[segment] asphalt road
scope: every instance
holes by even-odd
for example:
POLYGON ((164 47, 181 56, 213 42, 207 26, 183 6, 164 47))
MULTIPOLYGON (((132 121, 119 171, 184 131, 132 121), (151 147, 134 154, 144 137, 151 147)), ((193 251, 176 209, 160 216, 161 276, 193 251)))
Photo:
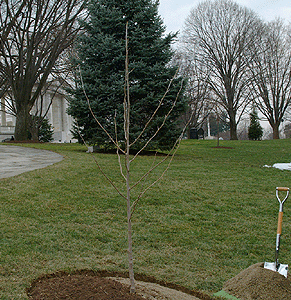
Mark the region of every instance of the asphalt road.
POLYGON ((46 167, 62 160, 64 157, 56 153, 50 151, 31 148, 16 146, 0 145, 0 179, 14 176, 29 171, 46 167))

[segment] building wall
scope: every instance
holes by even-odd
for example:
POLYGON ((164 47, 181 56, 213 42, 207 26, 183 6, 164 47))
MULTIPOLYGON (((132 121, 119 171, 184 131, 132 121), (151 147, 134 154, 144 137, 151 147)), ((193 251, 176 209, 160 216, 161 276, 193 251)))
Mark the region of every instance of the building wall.
MULTIPOLYGON (((78 141, 73 139, 71 132, 70 132, 73 126, 73 118, 66 113, 68 105, 64 95, 58 93, 56 94, 52 91, 47 91, 43 98, 42 111, 43 116, 48 109, 48 112, 46 118, 48 119, 50 124, 52 124, 54 132, 53 137, 53 142, 60 142, 64 143, 74 142, 78 141)), ((0 142, 6 138, 10 138, 14 135, 15 123, 15 118, 10 115, 1 112, 0 117, 0 142)), ((37 110, 40 111, 41 107, 40 101, 37 101, 32 111, 33 115, 37 110)))

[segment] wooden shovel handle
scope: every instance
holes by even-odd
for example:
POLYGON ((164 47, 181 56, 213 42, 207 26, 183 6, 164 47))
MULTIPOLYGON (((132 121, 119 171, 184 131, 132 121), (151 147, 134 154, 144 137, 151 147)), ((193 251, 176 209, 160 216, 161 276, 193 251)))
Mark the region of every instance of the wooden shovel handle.
POLYGON ((289 191, 289 188, 287 187, 277 187, 277 190, 280 191, 289 191))
POLYGON ((282 230, 282 225, 283 215, 283 211, 280 211, 278 217, 278 223, 277 230, 277 234, 280 234, 281 236, 282 230))

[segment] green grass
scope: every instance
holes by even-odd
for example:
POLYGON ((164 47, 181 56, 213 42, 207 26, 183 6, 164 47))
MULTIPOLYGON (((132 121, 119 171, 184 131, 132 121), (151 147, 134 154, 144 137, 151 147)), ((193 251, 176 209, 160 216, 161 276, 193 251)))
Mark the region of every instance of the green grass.
MULTIPOLYGON (((279 206, 275 196, 275 186, 290 186, 291 172, 270 168, 262 166, 291 161, 291 140, 254 141, 222 141, 221 146, 233 147, 233 149, 214 148, 216 141, 192 141, 183 141, 171 166, 162 181, 149 190, 137 207, 133 218, 134 240, 135 272, 153 276, 158 279, 213 293, 220 290, 224 282, 252 264, 265 261, 274 261, 274 252, 278 210, 279 206)), ((58 152, 66 158, 61 162, 43 169, 32 171, 15 177, 0 180, 0 299, 26 299, 25 290, 33 280, 41 275, 62 270, 71 271, 79 269, 127 271, 126 202, 104 178, 84 146, 72 144, 37 144, 26 145, 58 152)), ((291 264, 291 198, 284 208, 283 233, 280 252, 280 262, 291 264)), ((96 154, 97 159, 119 188, 123 186, 115 154, 96 154)), ((154 157, 145 156, 138 159, 133 165, 132 175, 134 180, 153 163, 154 157)), ((147 183, 152 182, 160 169, 149 177, 147 183)))

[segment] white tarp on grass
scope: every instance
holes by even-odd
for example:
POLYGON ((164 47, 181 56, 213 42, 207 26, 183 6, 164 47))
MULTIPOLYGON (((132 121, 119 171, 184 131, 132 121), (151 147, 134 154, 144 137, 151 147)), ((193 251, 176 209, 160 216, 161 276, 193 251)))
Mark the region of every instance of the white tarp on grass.
POLYGON ((277 163, 271 166, 267 165, 263 166, 265 167, 272 167, 277 168, 283 170, 290 170, 291 172, 291 163, 277 163))

